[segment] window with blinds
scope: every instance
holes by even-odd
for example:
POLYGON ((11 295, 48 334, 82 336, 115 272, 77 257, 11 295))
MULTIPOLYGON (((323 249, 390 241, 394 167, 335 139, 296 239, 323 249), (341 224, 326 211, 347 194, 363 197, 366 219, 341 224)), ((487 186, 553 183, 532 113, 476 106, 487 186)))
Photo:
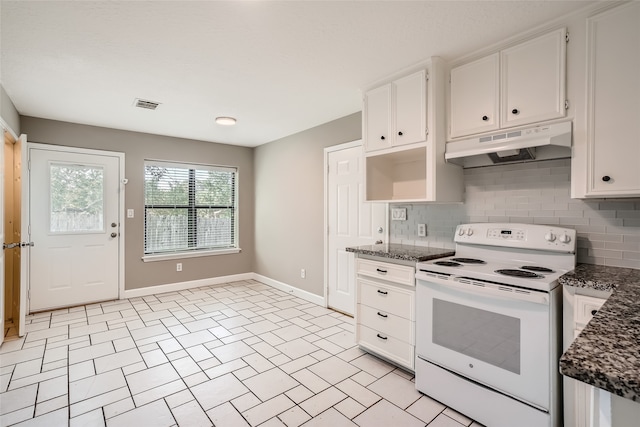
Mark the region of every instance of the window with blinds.
POLYGON ((184 253, 193 251, 237 248, 237 225, 236 221, 237 199, 237 169, 230 167, 196 165, 151 161, 145 161, 145 232, 144 249, 146 255, 157 254, 184 253))

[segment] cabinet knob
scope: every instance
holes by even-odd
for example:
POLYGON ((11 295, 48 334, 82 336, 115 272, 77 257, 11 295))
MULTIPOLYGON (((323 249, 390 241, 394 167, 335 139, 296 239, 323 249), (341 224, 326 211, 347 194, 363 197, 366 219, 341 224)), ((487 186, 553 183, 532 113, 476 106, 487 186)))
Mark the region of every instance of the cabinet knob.
POLYGON ((482 117, 483 122, 484 121, 488 121, 489 120, 488 115, 487 117, 486 115, 482 117))
POLYGON ((385 136, 381 136, 380 138, 381 140, 385 140, 386 139, 385 136))
POLYGON ((602 181, 607 182, 609 182, 611 179, 611 177, 606 175, 602 177, 602 181))
POLYGON ((400 136, 404 135, 403 134, 403 132, 399 131, 398 134, 400 136))
POLYGON ((519 114, 520 111, 516 108, 515 108, 512 110, 512 114, 516 115, 519 114))
POLYGON ((597 312, 598 311, 594 309, 594 310, 591 311, 591 315, 594 316, 595 316, 597 312))

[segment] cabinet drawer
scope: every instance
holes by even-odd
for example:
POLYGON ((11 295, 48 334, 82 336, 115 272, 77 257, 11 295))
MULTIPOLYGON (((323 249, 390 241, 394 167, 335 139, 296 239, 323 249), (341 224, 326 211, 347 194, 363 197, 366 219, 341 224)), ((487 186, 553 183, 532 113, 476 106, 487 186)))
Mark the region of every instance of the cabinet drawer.
POLYGON ((387 286, 379 283, 358 278, 358 303, 380 310, 386 313, 393 314, 411 320, 415 320, 414 313, 414 292, 396 288, 391 285, 387 286))
POLYGON ((574 320, 576 324, 586 325, 600 308, 606 300, 605 299, 597 298, 581 295, 575 295, 574 320))
POLYGON ((358 304, 358 323, 370 328, 388 335, 410 344, 415 344, 415 339, 414 328, 415 322, 409 320, 384 311, 360 304, 358 304))
POLYGON ((359 258, 357 266, 357 274, 377 278, 392 282, 409 286, 415 286, 415 268, 407 266, 383 262, 378 262, 359 258))
POLYGON ((370 350, 388 359, 414 371, 414 357, 415 347, 412 345, 391 336, 367 327, 363 325, 357 324, 357 334, 359 338, 358 344, 365 348, 370 350))

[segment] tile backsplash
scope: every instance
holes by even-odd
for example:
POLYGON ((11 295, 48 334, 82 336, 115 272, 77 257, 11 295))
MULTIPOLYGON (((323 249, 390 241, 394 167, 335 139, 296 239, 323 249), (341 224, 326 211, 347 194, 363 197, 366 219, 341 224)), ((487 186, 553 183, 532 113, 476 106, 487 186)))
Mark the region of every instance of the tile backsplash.
POLYGON ((391 204, 389 208, 402 207, 407 208, 407 219, 403 221, 390 221, 390 242, 445 248, 454 248, 453 236, 456 225, 471 222, 502 222, 558 225, 576 229, 578 237, 578 262, 640 269, 640 200, 579 200, 570 198, 570 159, 561 159, 519 164, 494 166, 464 170, 465 202, 454 204, 391 204), (418 224, 427 224, 427 237, 418 237, 418 224))

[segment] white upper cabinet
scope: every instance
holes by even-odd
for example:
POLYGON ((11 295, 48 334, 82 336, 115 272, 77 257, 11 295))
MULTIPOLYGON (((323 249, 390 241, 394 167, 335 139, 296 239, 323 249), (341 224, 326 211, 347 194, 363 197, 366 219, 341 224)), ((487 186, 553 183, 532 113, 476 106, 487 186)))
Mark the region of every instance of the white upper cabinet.
POLYGON ((412 144, 426 140, 426 72, 423 70, 366 92, 364 99, 364 132, 365 150, 369 152, 389 148, 400 145, 412 144))
POLYGON ((577 167, 572 178, 583 182, 586 168, 586 197, 640 197, 640 3, 634 2, 599 14, 587 20, 587 160, 587 167, 577 167))
POLYGON ((395 124, 394 145, 403 145, 415 143, 426 140, 426 72, 423 70, 392 82, 392 91, 395 95, 395 99, 394 118, 395 124))
POLYGON ((501 119, 502 127, 516 126, 558 118, 565 117, 566 47, 566 31, 562 29, 500 52, 502 74, 501 119))
POLYGON ((499 55, 497 53, 481 59, 455 68, 451 70, 451 136, 455 137, 491 131, 499 128, 499 111, 498 107, 499 93, 499 55))
POLYGON ((372 151, 391 147, 391 141, 392 113, 391 109, 392 103, 391 98, 392 88, 390 84, 368 91, 365 95, 364 102, 364 119, 365 147, 366 151, 372 151))
POLYGON ((460 202, 463 198, 463 172, 460 166, 446 162, 444 157, 446 138, 445 105, 446 71, 444 61, 437 56, 424 63, 425 69, 394 80, 390 83, 366 92, 364 99, 363 126, 365 145, 365 200, 372 202, 460 202))
POLYGON ((450 81, 450 138, 454 138, 565 117, 566 45, 566 29, 563 28, 472 62, 455 67, 451 70, 450 81))

